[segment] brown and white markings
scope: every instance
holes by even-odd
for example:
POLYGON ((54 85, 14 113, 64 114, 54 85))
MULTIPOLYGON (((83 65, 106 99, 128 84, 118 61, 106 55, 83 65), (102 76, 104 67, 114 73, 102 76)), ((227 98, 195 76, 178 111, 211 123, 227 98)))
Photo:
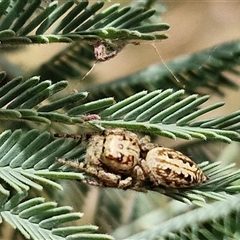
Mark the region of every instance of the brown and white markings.
POLYGON ((155 186, 162 185, 166 187, 177 188, 184 188, 193 186, 198 185, 206 181, 207 178, 197 164, 189 158, 180 152, 169 148, 161 147, 155 147, 148 152, 145 159, 148 166, 151 171, 149 176, 151 180, 155 186))
MULTIPOLYGON (((91 180, 84 181, 92 185, 112 187, 123 189, 132 189, 140 191, 143 191, 146 186, 162 186, 170 188, 185 188, 194 186, 205 182, 207 178, 196 163, 182 153, 169 148, 164 148, 152 143, 148 135, 140 139, 135 133, 119 128, 112 129, 107 129, 100 133, 96 133, 91 136, 88 141, 86 156, 85 161, 79 163, 65 160, 61 158, 57 159, 60 163, 69 165, 73 167, 81 170, 92 176, 91 180)), ((71 135, 74 139, 74 135, 71 135)))
POLYGON ((133 188, 139 189, 138 183, 141 185, 144 178, 144 174, 142 168, 138 165, 141 151, 138 137, 135 133, 119 128, 107 129, 100 133, 96 133, 91 136, 88 141, 87 150, 85 160, 85 162, 78 163, 61 159, 56 159, 61 163, 66 164, 78 169, 82 170, 94 178, 86 182, 90 184, 101 186, 114 187, 122 189, 133 188))

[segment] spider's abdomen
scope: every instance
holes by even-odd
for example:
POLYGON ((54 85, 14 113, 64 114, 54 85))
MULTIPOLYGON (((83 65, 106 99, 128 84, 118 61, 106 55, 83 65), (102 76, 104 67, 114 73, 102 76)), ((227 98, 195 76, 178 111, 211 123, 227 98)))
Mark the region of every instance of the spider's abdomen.
POLYGON ((156 147, 148 152, 146 158, 146 162, 149 167, 151 171, 150 175, 150 179, 154 184, 156 186, 160 185, 173 188, 184 188, 194 186, 204 182, 208 179, 207 178, 197 164, 189 158, 181 153, 172 149, 167 148, 163 147, 156 147))

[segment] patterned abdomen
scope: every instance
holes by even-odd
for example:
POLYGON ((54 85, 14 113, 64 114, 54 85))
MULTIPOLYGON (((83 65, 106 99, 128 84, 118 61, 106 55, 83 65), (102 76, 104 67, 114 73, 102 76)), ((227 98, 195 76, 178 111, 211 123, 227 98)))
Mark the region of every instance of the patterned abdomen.
POLYGON ((156 187, 157 186, 162 185, 166 187, 177 188, 184 188, 194 186, 204 182, 208 179, 207 178, 197 164, 189 158, 180 152, 168 148, 162 147, 156 147, 151 150, 147 153, 146 160, 148 166, 151 172, 149 177, 156 187))

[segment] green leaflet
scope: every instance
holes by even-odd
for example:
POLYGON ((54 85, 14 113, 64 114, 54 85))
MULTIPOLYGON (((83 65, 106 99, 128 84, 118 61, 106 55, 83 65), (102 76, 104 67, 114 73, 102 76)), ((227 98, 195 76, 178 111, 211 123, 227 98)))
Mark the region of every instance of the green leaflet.
POLYGON ((235 124, 239 116, 239 111, 226 116, 214 119, 206 119, 203 123, 198 121, 194 121, 194 119, 223 105, 222 102, 211 105, 201 109, 198 109, 200 105, 208 100, 209 96, 198 97, 196 94, 184 97, 184 90, 179 90, 174 92, 170 89, 163 91, 156 90, 152 92, 148 93, 145 91, 138 93, 115 104, 99 113, 102 118, 99 122, 100 122, 102 126, 127 128, 131 130, 146 132, 173 138, 179 137, 185 139, 199 138, 200 139, 212 139, 230 143, 233 140, 239 141, 239 134, 235 124), (232 122, 235 131, 230 130, 232 122), (229 122, 228 120, 233 118, 234 116, 235 121, 229 122), (222 129, 218 127, 222 125, 222 129))
POLYGON ((238 220, 239 210, 239 197, 238 195, 233 198, 210 204, 211 205, 205 205, 204 207, 196 209, 184 214, 179 215, 152 228, 141 232, 137 234, 124 238, 125 240, 142 239, 146 239, 150 240, 155 239, 165 239, 169 240, 178 239, 201 239, 205 240, 212 239, 216 240, 223 239, 227 237, 237 239, 239 235, 239 230, 238 226, 239 218, 238 220))
POLYGON ((46 202, 44 198, 40 197, 27 200, 23 199, 26 197, 26 192, 22 192, 15 195, 6 202, 1 206, 2 211, 0 212, 2 218, 15 228, 17 228, 23 235, 26 239, 30 238, 36 240, 40 239, 44 239, 48 240, 50 236, 50 238, 54 240, 73 239, 80 239, 78 235, 86 236, 91 236, 91 239, 99 239, 99 238, 108 240, 113 239, 110 235, 102 234, 94 233, 98 228, 92 225, 84 225, 77 227, 64 227, 60 225, 63 223, 69 223, 76 220, 80 219, 84 214, 77 212, 73 212, 71 207, 65 206, 58 207, 55 202, 46 202))
MULTIPOLYGON (((168 63, 169 71, 165 66, 157 64, 129 76, 99 86, 89 87, 97 77, 91 67, 97 63, 94 54, 98 44, 111 53, 117 52, 127 44, 140 44, 167 38, 165 34, 169 27, 166 23, 159 21, 162 13, 157 0, 135 1, 130 5, 113 4, 106 1, 81 1, 1 0, 0 5, 0 40, 3 52, 1 66, 6 72, 0 72, 0 120, 1 124, 0 143, 0 222, 4 220, 20 231, 25 238, 37 239, 113 239, 113 237, 101 233, 110 232, 118 239, 130 238, 159 239, 239 239, 239 202, 232 195, 238 197, 240 172, 232 162, 238 162, 239 146, 240 111, 236 111, 227 115, 209 119, 204 116, 223 105, 223 101, 208 105, 209 93, 223 95, 225 89, 238 87, 231 79, 232 74, 238 77, 239 53, 239 41, 232 41, 200 52, 179 57, 168 63), (99 131, 109 127, 122 127, 138 133, 149 134, 159 138, 161 143, 177 149, 196 161, 210 180, 194 188, 184 189, 149 188, 147 194, 131 191, 101 188, 90 188, 79 181, 85 177, 84 173, 70 167, 64 166, 57 162, 56 158, 61 157, 76 161, 85 161, 86 144, 74 139, 54 138, 53 133, 70 133, 82 134, 92 131, 99 131), (44 63, 36 70, 23 69, 17 73, 15 64, 8 64, 4 51, 12 50, 13 55, 16 46, 37 44, 64 43, 65 48, 44 63), (86 222, 100 225, 100 232, 95 225, 72 226, 83 215, 72 211, 72 207, 64 206, 66 201, 77 211, 85 210, 86 222), (173 139, 180 138, 187 140, 181 145, 164 137, 173 139), (68 81, 73 79, 77 81, 68 88, 68 81), (224 142, 228 143, 237 141, 225 147, 224 142), (88 78, 83 81, 84 76, 90 74, 88 78), (53 201, 46 201, 43 196, 49 199, 53 201), (21 74, 23 77, 13 77, 21 74), (181 205, 179 201, 186 203, 181 205)), ((38 62, 39 58, 35 56, 33 61, 38 62)), ((5 229, 3 224, 1 234, 5 229)))
POLYGON ((151 17, 156 11, 152 9, 150 10, 139 7, 130 7, 127 11, 123 11, 118 4, 112 6, 99 12, 105 6, 105 1, 100 1, 88 6, 88 1, 81 2, 69 1, 58 6, 57 0, 42 8, 40 7, 41 1, 37 0, 31 1, 19 0, 11 3, 7 1, 0 1, 0 8, 3 12, 0 15, 5 13, 5 18, 0 23, 0 31, 12 30, 12 34, 0 34, 1 45, 2 44, 46 43, 57 42, 68 42, 75 41, 76 37, 71 38, 71 34, 83 36, 82 40, 89 38, 85 35, 92 35, 92 40, 98 40, 99 36, 103 39, 118 39, 121 34, 121 40, 125 39, 134 40, 137 32, 137 39, 142 40, 162 39, 166 38, 165 34, 159 34, 159 31, 167 30, 169 26, 166 24, 154 24, 154 27, 150 24, 143 29, 143 34, 141 34, 141 28, 137 29, 136 26, 141 26, 141 22, 151 17), (52 25, 55 28, 52 32, 52 37, 46 33, 52 25), (36 29, 34 36, 28 34, 36 29), (137 16, 128 21, 125 21, 132 16, 137 16), (105 34, 108 26, 109 28, 109 33, 105 34), (61 17, 66 13, 66 15, 62 20, 61 17), (8 12, 4 12, 8 6, 8 12), (135 28, 134 31, 130 29, 135 28), (125 32, 120 30, 127 30, 125 32))
POLYGON ((7 106, 7 109, 0 109, 0 117, 4 120, 10 119, 15 120, 19 119, 40 122, 48 124, 52 122, 60 122, 72 125, 77 123, 88 124, 88 123, 97 126, 125 127, 131 130, 152 133, 172 138, 180 137, 186 139, 198 138, 201 139, 212 139, 227 142, 239 139, 239 127, 238 121, 240 117, 240 112, 238 111, 223 117, 195 121, 196 118, 223 105, 222 101, 199 110, 199 106, 207 101, 209 96, 198 97, 196 94, 184 97, 184 90, 174 91, 170 89, 164 90, 156 90, 148 93, 145 91, 140 92, 115 104, 113 98, 107 98, 80 104, 88 95, 86 92, 75 93, 40 107, 38 107, 41 102, 66 87, 67 83, 63 81, 53 84, 48 80, 40 82, 39 77, 33 77, 25 81, 21 78, 15 78, 0 89, 0 107, 7 106), (81 116, 92 114, 98 114, 102 119, 85 121, 81 116), (68 106, 67 114, 58 112, 54 110, 63 109, 68 106), (39 110, 30 109, 34 107, 39 110))
MULTIPOLYGON (((69 152, 71 157, 71 153, 75 148, 79 149, 79 143, 72 141, 66 143, 61 139, 57 139, 49 143, 50 135, 47 131, 41 134, 35 129, 24 134, 19 130, 17 130, 12 133, 9 131, 3 132, 0 136, 0 150, 1 148, 0 165, 1 179, 7 183, 18 192, 24 191, 28 191, 30 187, 42 190, 42 187, 39 183, 46 184, 59 189, 62 189, 61 185, 48 178, 55 178, 82 179, 82 173, 58 173, 56 170, 59 169, 60 165, 56 169, 56 157, 60 157, 69 152), (55 172, 50 170, 53 166, 55 166, 55 172), (38 180, 37 184, 32 180, 38 180), (59 148, 59 144, 63 146, 59 148), (53 146, 58 146, 57 148, 53 146)), ((75 151, 75 154, 79 155, 79 151, 75 151)))

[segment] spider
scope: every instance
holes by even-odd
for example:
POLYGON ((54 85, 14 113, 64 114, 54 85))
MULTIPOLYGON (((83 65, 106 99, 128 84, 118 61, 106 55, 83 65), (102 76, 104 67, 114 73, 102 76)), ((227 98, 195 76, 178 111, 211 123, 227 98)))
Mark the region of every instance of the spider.
MULTIPOLYGON (((140 191, 144 191, 144 186, 149 184, 153 186, 161 186, 173 188, 184 188, 194 186, 206 181, 208 179, 194 161, 181 153, 172 149, 161 147, 151 142, 149 135, 141 138, 140 138, 134 133, 121 128, 116 128, 112 129, 107 129, 100 133, 96 133, 90 136, 87 148, 85 162, 75 162, 59 158, 56 160, 59 162, 81 170, 93 178, 86 178, 84 181, 89 184, 97 186, 115 187, 121 189, 127 189, 129 188, 140 191)), ((56 135, 62 137, 69 137, 78 138, 77 135, 56 135)))

